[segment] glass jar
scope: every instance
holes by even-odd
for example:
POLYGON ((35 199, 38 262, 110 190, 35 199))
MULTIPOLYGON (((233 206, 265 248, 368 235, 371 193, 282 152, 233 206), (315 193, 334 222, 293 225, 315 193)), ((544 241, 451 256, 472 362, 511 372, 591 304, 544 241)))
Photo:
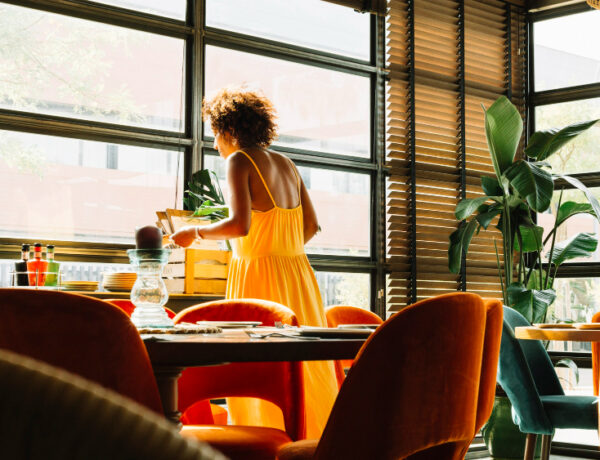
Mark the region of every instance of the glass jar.
POLYGON ((130 298, 132 302, 136 307, 131 316, 131 320, 136 327, 173 327, 173 322, 168 316, 164 308, 169 296, 166 286, 162 278, 162 271, 168 260, 171 251, 167 249, 132 249, 127 251, 130 261, 137 274, 137 278, 132 288, 130 298))

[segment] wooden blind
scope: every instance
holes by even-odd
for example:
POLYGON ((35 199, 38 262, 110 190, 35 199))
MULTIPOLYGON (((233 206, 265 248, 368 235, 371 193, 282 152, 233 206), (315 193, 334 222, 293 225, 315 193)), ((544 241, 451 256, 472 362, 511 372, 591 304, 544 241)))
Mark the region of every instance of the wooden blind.
POLYGON ((493 240, 499 238, 498 230, 484 232, 473 238, 463 271, 458 276, 449 272, 447 257, 449 236, 458 226, 453 210, 460 199, 480 196, 480 176, 493 174, 485 137, 482 103, 487 107, 500 95, 508 95, 524 113, 525 51, 524 9, 497 0, 389 0, 387 16, 387 66, 390 73, 387 88, 387 163, 389 170, 387 207, 388 239, 387 260, 391 272, 388 279, 387 307, 390 313, 418 300, 450 291, 466 290, 490 297, 501 296, 493 240))

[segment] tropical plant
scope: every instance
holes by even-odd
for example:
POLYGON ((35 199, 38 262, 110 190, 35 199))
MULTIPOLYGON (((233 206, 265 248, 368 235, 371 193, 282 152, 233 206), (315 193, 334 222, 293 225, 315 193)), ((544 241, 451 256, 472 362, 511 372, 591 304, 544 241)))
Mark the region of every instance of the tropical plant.
POLYGON ((545 322, 548 308, 557 297, 553 287, 558 267, 566 261, 582 257, 588 257, 594 253, 598 244, 596 235, 588 233, 579 233, 564 241, 557 242, 557 229, 573 216, 580 214, 587 214, 597 219, 600 214, 600 204, 588 189, 576 178, 550 171, 551 167, 546 160, 571 140, 594 125, 595 120, 573 124, 561 129, 554 129, 533 133, 524 151, 528 158, 514 160, 524 126, 517 108, 505 97, 500 97, 485 111, 485 130, 495 177, 482 176, 481 183, 484 196, 462 200, 455 209, 456 218, 461 221, 458 229, 450 235, 449 266, 451 272, 458 273, 473 236, 489 226, 498 216, 497 227, 502 235, 503 264, 496 246, 496 257, 504 304, 516 309, 531 322, 545 322), (545 235, 542 227, 536 224, 533 217, 536 213, 544 213, 550 209, 557 180, 567 182, 584 193, 588 202, 578 203, 571 201, 562 202, 563 190, 559 194, 554 225, 545 235))
POLYGON ((187 209, 194 210, 193 217, 203 217, 208 218, 212 221, 217 221, 228 217, 229 213, 222 193, 217 175, 212 171, 205 168, 194 173, 191 179, 188 183, 189 188, 185 191, 184 202, 187 209))

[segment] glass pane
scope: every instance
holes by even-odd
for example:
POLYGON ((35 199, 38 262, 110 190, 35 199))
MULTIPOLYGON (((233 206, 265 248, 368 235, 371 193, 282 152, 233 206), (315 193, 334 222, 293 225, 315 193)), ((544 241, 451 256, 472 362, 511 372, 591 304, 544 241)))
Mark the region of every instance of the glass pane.
POLYGON ((133 243, 135 227, 152 224, 157 220, 155 211, 174 207, 175 203, 181 202, 183 155, 172 151, 38 135, 0 131, 0 210, 0 237, 133 243))
MULTIPOLYGON (((359 256, 368 256, 370 252, 370 179, 368 174, 350 173, 325 169, 299 166, 298 169, 309 192, 317 213, 318 218, 322 231, 309 241, 306 247, 306 252, 314 254, 329 254, 359 256)), ((219 157, 212 155, 205 155, 205 168, 213 170, 218 174, 223 191, 227 195, 224 161, 219 157)))
POLYGON ((534 55, 535 77, 535 90, 540 91, 598 82, 598 77, 600 69, 600 50, 597 45, 600 41, 600 30, 597 25, 600 18, 600 11, 592 11, 565 16, 534 23, 534 55))
POLYGON ((96 2, 120 7, 136 11, 144 12, 176 19, 185 20, 186 14, 186 0, 103 0, 93 0, 96 2))
POLYGON ((370 40, 370 15, 359 13, 349 8, 327 3, 320 0, 254 0, 250 3, 246 0, 206 0, 206 21, 208 26, 219 28, 334 53, 365 60, 369 60, 370 40))
POLYGON ((17 110, 175 131, 183 131, 183 75, 184 41, 182 40, 10 5, 0 3, 0 107, 17 110))
POLYGON ((347 305, 370 309, 370 274, 364 273, 330 272, 316 271, 315 273, 323 301, 324 306, 341 305, 347 305))
MULTIPOLYGON (((245 85, 251 89, 261 90, 273 102, 278 114, 279 138, 275 144, 307 149, 363 157, 370 157, 370 82, 369 78, 222 48, 208 46, 206 50, 206 86, 207 96, 226 85, 245 85)), ((210 126, 207 122, 205 133, 209 133, 210 126)))
MULTIPOLYGON (((596 218, 588 214, 575 214, 567 220, 558 228, 556 236, 556 243, 564 241, 582 232, 600 235, 600 226, 596 218)), ((555 218, 560 197, 560 192, 555 192, 551 206, 552 213, 545 213, 537 215, 538 224, 544 228, 544 240, 553 227, 555 222, 555 218)), ((582 191, 574 190, 564 190, 561 203, 570 201, 578 203, 589 203, 582 191)), ((596 262, 600 261, 600 244, 598 248, 591 257, 581 257, 567 261, 569 262, 596 262)), ((546 243, 544 249, 544 254, 546 258, 551 248, 551 238, 546 243)), ((591 188, 590 190, 595 197, 600 200, 600 188, 591 188)))
MULTIPOLYGON (((552 166, 555 172, 574 173, 600 171, 600 124, 597 124, 568 143, 547 160, 552 166)), ((536 107, 536 130, 543 130, 561 128, 571 124, 600 118, 600 98, 576 101, 540 106, 536 107)))

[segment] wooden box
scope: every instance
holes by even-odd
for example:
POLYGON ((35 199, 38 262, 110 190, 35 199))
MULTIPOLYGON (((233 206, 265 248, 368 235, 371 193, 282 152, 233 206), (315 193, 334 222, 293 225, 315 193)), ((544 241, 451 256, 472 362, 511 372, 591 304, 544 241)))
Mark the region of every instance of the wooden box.
POLYGON ((172 251, 169 261, 163 271, 163 277, 169 293, 204 294, 223 295, 225 294, 229 263, 231 255, 230 251, 204 249, 177 248, 172 251))

